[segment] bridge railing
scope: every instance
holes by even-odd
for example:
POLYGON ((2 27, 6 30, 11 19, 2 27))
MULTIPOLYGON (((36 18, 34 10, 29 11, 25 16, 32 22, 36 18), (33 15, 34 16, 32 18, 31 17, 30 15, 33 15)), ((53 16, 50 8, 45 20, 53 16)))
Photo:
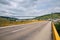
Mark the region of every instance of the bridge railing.
POLYGON ((58 33, 56 28, 55 27, 53 23, 52 22, 52 26, 53 36, 53 40, 60 40, 60 37, 58 33))

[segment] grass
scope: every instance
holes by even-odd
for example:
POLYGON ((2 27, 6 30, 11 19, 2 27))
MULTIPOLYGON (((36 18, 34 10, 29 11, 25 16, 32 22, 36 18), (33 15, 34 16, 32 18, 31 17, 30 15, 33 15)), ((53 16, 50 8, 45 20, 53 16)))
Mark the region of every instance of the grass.
POLYGON ((21 20, 20 22, 20 19, 10 17, 0 16, 0 27, 3 27, 13 25, 22 24, 32 22, 31 20, 21 20), (17 20, 19 21, 16 21, 17 20))
POLYGON ((31 22, 33 21, 10 21, 2 20, 4 21, 0 21, 0 27, 12 25, 22 24, 31 22))

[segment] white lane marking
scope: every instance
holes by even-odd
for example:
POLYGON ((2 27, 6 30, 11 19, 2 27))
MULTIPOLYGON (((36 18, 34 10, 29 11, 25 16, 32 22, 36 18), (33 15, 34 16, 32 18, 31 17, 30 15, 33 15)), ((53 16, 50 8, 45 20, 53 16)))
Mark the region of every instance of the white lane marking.
MULTIPOLYGON (((24 27, 24 28, 16 30, 14 30, 6 34, 12 33, 16 33, 14 32, 20 31, 24 29, 31 28, 29 27, 24 27)), ((3 35, 5 35, 4 33, 3 35)))
POLYGON ((13 33, 18 31, 23 29, 19 29, 19 30, 12 31, 13 33))
POLYGON ((31 28, 29 27, 24 27, 24 28, 16 30, 11 31, 12 33, 23 30, 24 29, 31 28))
MULTIPOLYGON (((18 31, 20 31, 27 28, 25 28, 24 26, 24 28, 16 30, 14 30, 8 33, 4 34, 1 34, 4 35, 11 33, 14 33, 18 31)), ((0 35, 0 36, 1 36, 1 35, 0 35)))
POLYGON ((13 33, 24 29, 28 29, 25 27, 24 28, 13 31, 12 30, 13 33))

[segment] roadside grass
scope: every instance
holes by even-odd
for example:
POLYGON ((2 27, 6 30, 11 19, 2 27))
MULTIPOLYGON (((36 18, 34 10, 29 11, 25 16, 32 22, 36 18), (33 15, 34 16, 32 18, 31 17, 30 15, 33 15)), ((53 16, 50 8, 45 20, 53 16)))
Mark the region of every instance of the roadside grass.
POLYGON ((23 24, 33 22, 37 20, 29 20, 31 19, 27 20, 26 19, 22 20, 13 20, 6 18, 0 18, 0 27, 4 27, 14 25, 23 24))
POLYGON ((11 21, 4 19, 6 20, 0 19, 0 27, 2 27, 14 25, 23 24, 33 22, 35 21, 30 20, 18 21, 11 21))

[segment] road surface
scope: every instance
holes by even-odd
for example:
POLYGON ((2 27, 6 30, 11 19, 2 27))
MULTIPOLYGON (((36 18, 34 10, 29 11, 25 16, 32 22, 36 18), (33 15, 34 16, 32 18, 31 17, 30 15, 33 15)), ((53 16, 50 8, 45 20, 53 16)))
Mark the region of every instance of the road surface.
POLYGON ((51 29, 51 22, 49 21, 46 21, 42 22, 36 22, 28 24, 19 25, 5 28, 0 28, 0 40, 52 40, 51 32, 52 34, 51 29))

